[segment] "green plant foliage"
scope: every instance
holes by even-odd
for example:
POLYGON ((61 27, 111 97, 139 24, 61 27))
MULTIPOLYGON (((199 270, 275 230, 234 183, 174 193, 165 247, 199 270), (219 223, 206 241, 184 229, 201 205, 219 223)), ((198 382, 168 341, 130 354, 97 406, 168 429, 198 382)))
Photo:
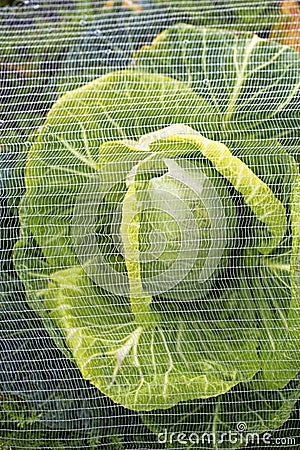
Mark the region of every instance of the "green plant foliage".
POLYGON ((23 448, 64 448, 108 449, 179 448, 175 445, 158 446, 158 433, 208 431, 199 425, 207 423, 211 432, 235 431, 236 423, 243 421, 256 433, 277 429, 289 418, 299 393, 298 380, 291 381, 299 369, 299 311, 300 291, 299 218, 300 214, 299 171, 299 56, 291 49, 239 31, 254 31, 265 37, 278 16, 278 1, 261 1, 253 8, 253 1, 182 1, 141 0, 132 11, 119 0, 109 8, 106 1, 67 1, 54 6, 46 0, 19 3, 2 0, 1 18, 0 95, 0 107, 0 185, 2 198, 0 208, 0 335, 1 343, 0 447, 4 449, 23 448), (161 33, 150 46, 150 41, 166 27, 178 22, 232 29, 238 33, 180 25, 161 33), (119 70, 62 97, 45 117, 57 97, 114 70, 119 70), (137 414, 113 403, 111 399, 131 410, 139 410, 150 431, 145 430, 137 414), (12 248, 16 240, 15 257, 18 275, 13 271, 12 248), (21 237, 19 231, 18 207, 21 200, 21 237), (128 425, 133 431, 125 437, 128 425), (130 71, 120 71, 130 64, 130 71), (26 159, 26 191, 24 184, 26 159))
POLYGON ((97 449, 100 445, 116 450, 125 448, 134 448, 135 435, 151 435, 140 422, 139 416, 113 403, 81 377, 79 370, 67 359, 63 356, 47 333, 40 319, 27 307, 20 281, 10 271, 10 276, 1 276, 0 313, 1 366, 0 371, 1 388, 0 399, 0 448, 9 450, 17 448, 42 449, 52 448, 55 441, 55 448, 97 449), (130 423, 133 432, 123 438, 130 423))
POLYGON ((261 0, 254 4, 252 0, 199 0, 196 2, 193 0, 155 0, 168 8, 172 11, 181 12, 186 12, 186 18, 192 23, 196 25, 215 26, 219 26, 223 28, 257 32, 266 30, 270 30, 271 26, 277 20, 280 13, 280 0, 261 0))
POLYGON ((95 14, 81 23, 79 32, 75 39, 72 40, 68 50, 61 62, 58 74, 58 90, 61 95, 71 90, 79 87, 113 70, 117 70, 124 69, 131 62, 133 53, 142 46, 151 42, 154 37, 164 29, 172 24, 172 18, 165 14, 162 16, 160 21, 156 20, 158 12, 157 8, 143 10, 137 14, 133 14, 131 11, 114 9, 110 11, 103 10, 101 15, 95 14))
POLYGON ((24 145, 42 124, 47 112, 60 95, 112 70, 125 68, 134 52, 142 45, 149 43, 161 31, 172 23, 167 15, 158 23, 154 16, 161 8, 157 6, 137 14, 125 8, 120 8, 116 5, 110 9, 103 9, 105 2, 77 1, 68 1, 54 5, 45 0, 35 0, 28 2, 10 2, 1 10, 0 23, 2 34, 0 45, 0 97, 5 100, 0 102, 0 139, 0 165, 3 153, 11 155, 11 160, 4 159, 10 166, 23 150, 24 145), (113 31, 118 29, 118 35, 113 31))
MULTIPOLYGON (((119 13, 102 12, 96 20, 97 9, 88 7, 84 10, 82 1, 76 3, 54 6, 42 1, 15 5, 2 11, 0 22, 3 34, 0 63, 3 81, 1 89, 1 99, 0 113, 3 120, 0 124, 1 147, 0 152, 0 177, 1 203, 0 232, 1 338, 5 343, 1 352, 1 394, 16 395, 29 402, 29 407, 45 428, 66 430, 70 427, 96 433, 102 426, 107 430, 122 426, 121 416, 128 422, 133 419, 133 428, 138 434, 139 418, 113 406, 111 402, 81 378, 79 371, 56 349, 54 343, 45 331, 42 323, 26 305, 24 287, 15 274, 12 262, 12 248, 19 234, 19 226, 17 205, 24 192, 24 163, 30 140, 34 140, 36 129, 42 124, 47 111, 65 85, 64 76, 71 72, 64 72, 71 56, 77 62, 77 69, 83 70, 79 54, 88 54, 91 47, 101 49, 105 45, 103 57, 93 73, 87 57, 84 58, 86 78, 78 77, 74 83, 78 85, 115 67, 124 67, 137 47, 149 41, 163 28, 153 25, 153 30, 139 40, 139 45, 131 46, 136 37, 135 26, 138 30, 138 20, 123 10, 124 25, 122 32, 128 33, 128 43, 122 42, 122 48, 115 48, 111 38, 111 22, 118 28, 121 22, 119 13), (116 63, 111 59, 112 54, 118 59, 116 63), (48 361, 46 374, 44 361, 48 361), (115 420, 110 423, 111 415, 115 420)), ((26 440, 31 433, 25 422, 23 435, 16 438, 26 440)), ((12 440, 17 437, 15 430, 11 432, 12 440)), ((39 428, 35 436, 44 435, 39 428)), ((72 83, 69 76, 67 82, 72 83)))
POLYGON ((1 86, 0 97, 6 100, 1 102, 0 113, 2 117, 0 131, 2 150, 18 152, 25 139, 42 124, 46 113, 50 106, 56 99, 56 90, 55 75, 60 59, 68 47, 66 38, 71 36, 76 27, 75 23, 79 21, 76 10, 74 22, 64 31, 64 27, 66 10, 62 9, 54 11, 43 2, 39 2, 38 9, 28 2, 28 5, 18 5, 5 8, 1 11, 0 23, 2 35, 0 46, 1 86), (54 46, 53 39, 53 32, 59 32, 66 39, 58 39, 54 46))
POLYGON ((289 47, 276 44, 252 34, 237 34, 181 25, 170 28, 156 38, 151 46, 142 48, 136 55, 136 63, 141 70, 170 76, 184 82, 194 90, 201 98, 205 98, 216 109, 211 118, 210 136, 222 141, 233 140, 238 141, 268 138, 287 139, 290 132, 293 136, 293 128, 299 128, 299 120, 297 107, 299 103, 299 85, 298 74, 300 63, 298 53, 289 47), (224 67, 223 72, 219 67, 224 67))
MULTIPOLYGON (((15 163, 9 153, 4 152, 0 172, 0 187, 3 194, 1 201, 0 230, 1 255, 0 262, 0 382, 0 449, 29 448, 44 449, 52 447, 54 440, 58 448, 95 448, 101 443, 109 448, 109 444, 113 439, 118 440, 120 435, 124 435, 124 430, 132 420, 132 427, 138 434, 142 428, 138 416, 116 405, 81 377, 79 370, 59 351, 45 329, 41 320, 27 305, 24 287, 18 278, 12 263, 12 248, 19 235, 19 224, 16 212, 18 201, 22 194, 23 159, 24 154, 14 170, 15 163)), ((134 437, 128 436, 127 443, 134 437)), ((111 447, 117 450, 118 445, 111 447)))
POLYGON ((120 438, 95 437, 87 436, 82 432, 66 431, 56 431, 47 429, 40 420, 40 416, 30 409, 25 401, 17 397, 7 397, 0 397, 0 423, 1 427, 0 434, 0 442, 2 450, 12 450, 20 448, 25 449, 46 450, 54 448, 63 450, 76 449, 96 450, 104 446, 108 450, 125 450, 124 444, 120 438))
POLYGON ((162 34, 153 46, 142 49, 136 56, 136 69, 110 74, 62 97, 51 110, 28 155, 26 171, 26 193, 20 205, 22 237, 15 247, 15 261, 19 274, 26 286, 31 306, 39 313, 58 346, 76 362, 83 375, 114 401, 134 410, 166 409, 186 400, 216 396, 254 377, 256 385, 266 390, 283 389, 297 373, 297 342, 299 338, 299 322, 294 274, 299 243, 297 231, 299 171, 295 161, 278 142, 283 125, 294 120, 290 106, 298 101, 297 79, 290 75, 288 88, 284 76, 288 62, 298 68, 300 60, 291 49, 248 35, 237 35, 226 32, 178 26, 162 34), (265 105, 266 92, 270 89, 263 76, 266 70, 273 75, 272 102, 265 105), (220 75, 215 71, 226 58, 226 73, 220 75), (255 84, 255 96, 249 93, 255 84), (192 49, 198 49, 192 60, 192 49), (198 72, 192 70, 191 60, 198 72))

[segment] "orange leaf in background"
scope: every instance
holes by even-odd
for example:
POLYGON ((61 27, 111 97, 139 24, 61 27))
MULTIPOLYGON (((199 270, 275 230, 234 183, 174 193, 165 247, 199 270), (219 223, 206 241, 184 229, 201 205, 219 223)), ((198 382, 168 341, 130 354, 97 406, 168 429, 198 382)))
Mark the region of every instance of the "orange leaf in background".
POLYGON ((280 43, 288 45, 294 48, 300 52, 300 11, 299 4, 297 0, 286 0, 281 2, 281 16, 279 20, 272 28, 270 35, 270 39, 275 40, 280 43))
MULTIPOLYGON (((141 11, 142 9, 143 8, 139 5, 138 0, 122 0, 122 7, 135 11, 141 11)), ((116 2, 114 1, 116 0, 109 0, 105 3, 104 8, 105 9, 113 8, 116 2)))

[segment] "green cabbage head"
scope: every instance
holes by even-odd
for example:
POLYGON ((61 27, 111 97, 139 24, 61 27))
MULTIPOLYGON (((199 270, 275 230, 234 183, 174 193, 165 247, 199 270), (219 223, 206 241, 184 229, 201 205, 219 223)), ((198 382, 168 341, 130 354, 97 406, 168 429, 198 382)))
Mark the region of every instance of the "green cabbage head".
MULTIPOLYGON (((263 116, 256 131, 240 123, 248 104, 239 110, 238 95, 244 95, 241 78, 237 78, 228 99, 228 110, 222 113, 214 101, 222 95, 213 85, 201 97, 195 77, 191 84, 181 79, 174 64, 174 74, 161 73, 157 61, 162 61, 161 72, 171 68, 165 57, 156 59, 152 71, 139 67, 109 74, 64 96, 53 106, 28 155, 25 178, 26 191, 20 206, 22 236, 15 248, 15 263, 19 274, 25 283, 30 304, 40 315, 59 348, 77 364, 83 376, 116 402, 130 409, 144 411, 169 408, 183 401, 213 397, 227 392, 240 383, 254 379, 263 390, 283 389, 298 372, 299 313, 296 276, 299 241, 299 169, 293 157, 289 155, 271 132, 269 117, 263 116), (237 122, 241 128, 234 134, 237 122)), ((243 67, 244 72, 259 41, 210 30, 216 42, 223 40, 223 50, 247 46, 248 58, 243 67)), ((268 54, 259 50, 260 60, 253 75, 262 83, 260 71, 268 54)), ((188 27, 183 30, 193 39, 200 35, 203 44, 204 31, 188 27)), ((146 53, 155 52, 158 40, 152 49, 145 49, 141 64, 150 64, 146 53)), ((231 87, 228 79, 223 87, 226 96, 231 87)), ((272 50, 284 53, 280 46, 272 45, 272 50)), ((214 66, 207 64, 205 70, 213 70, 214 66)), ((172 42, 164 45, 165 52, 172 42)), ((203 59, 198 71, 203 70, 203 59)))

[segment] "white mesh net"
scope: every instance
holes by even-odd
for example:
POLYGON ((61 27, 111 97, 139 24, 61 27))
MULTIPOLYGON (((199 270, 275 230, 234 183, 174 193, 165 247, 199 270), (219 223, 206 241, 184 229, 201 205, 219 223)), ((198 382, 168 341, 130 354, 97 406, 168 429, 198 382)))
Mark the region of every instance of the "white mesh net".
POLYGON ((0 308, 1 355, 0 376, 0 444, 3 449, 202 449, 300 449, 299 417, 300 255, 300 10, 297 1, 201 0, 45 1, 1 1, 0 88, 1 273, 0 308))

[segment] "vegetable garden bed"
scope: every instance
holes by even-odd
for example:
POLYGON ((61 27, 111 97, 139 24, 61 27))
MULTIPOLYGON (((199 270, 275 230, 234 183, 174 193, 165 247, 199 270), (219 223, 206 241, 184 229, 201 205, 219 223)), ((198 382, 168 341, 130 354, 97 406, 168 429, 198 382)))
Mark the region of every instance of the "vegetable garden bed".
POLYGON ((299 448, 299 430, 300 234, 300 126, 300 73, 299 36, 300 12, 296 1, 219 1, 140 1, 0 2, 1 49, 0 60, 1 82, 0 129, 1 143, 1 289, 0 442, 3 449, 50 448, 167 449, 299 448))

